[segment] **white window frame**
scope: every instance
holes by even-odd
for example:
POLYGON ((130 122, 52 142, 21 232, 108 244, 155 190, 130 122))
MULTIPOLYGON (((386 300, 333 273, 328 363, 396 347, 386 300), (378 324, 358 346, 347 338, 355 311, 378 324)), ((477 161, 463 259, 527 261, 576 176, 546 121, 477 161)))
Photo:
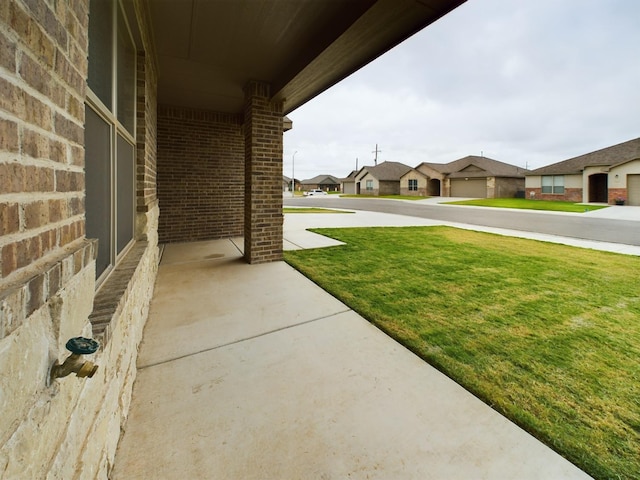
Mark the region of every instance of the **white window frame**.
POLYGON ((564 180, 564 175, 542 175, 541 178, 541 193, 546 194, 562 195, 565 193, 564 180))

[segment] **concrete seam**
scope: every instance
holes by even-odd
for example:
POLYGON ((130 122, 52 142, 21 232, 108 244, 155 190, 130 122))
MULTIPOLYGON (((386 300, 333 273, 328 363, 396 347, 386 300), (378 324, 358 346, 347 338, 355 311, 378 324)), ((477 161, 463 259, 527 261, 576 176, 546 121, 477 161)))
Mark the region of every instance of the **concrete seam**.
POLYGON ((226 343, 176 357, 145 365, 138 366, 136 370, 141 370, 161 365, 211 351, 230 346, 276 333, 293 328, 333 317, 341 314, 350 312, 352 310, 347 308, 347 309, 328 315, 312 319, 294 324, 271 330, 258 334, 226 343))

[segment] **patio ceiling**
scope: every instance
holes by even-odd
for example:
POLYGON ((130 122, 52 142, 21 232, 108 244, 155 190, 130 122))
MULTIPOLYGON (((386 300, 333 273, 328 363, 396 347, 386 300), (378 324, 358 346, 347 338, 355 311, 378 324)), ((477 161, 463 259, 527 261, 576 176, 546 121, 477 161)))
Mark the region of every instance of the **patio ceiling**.
POLYGON ((159 71, 158 99, 160 103, 234 113, 242 112, 243 105, 243 88, 250 79, 271 83, 274 100, 284 100, 285 115, 349 75, 461 4, 467 0, 177 0, 148 0, 157 50, 159 71))

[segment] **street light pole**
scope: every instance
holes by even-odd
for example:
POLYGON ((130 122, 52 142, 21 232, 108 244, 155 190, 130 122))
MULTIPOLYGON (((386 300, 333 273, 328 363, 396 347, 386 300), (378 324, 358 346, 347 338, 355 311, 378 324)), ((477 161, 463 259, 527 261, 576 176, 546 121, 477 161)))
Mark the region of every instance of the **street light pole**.
POLYGON ((296 150, 293 154, 292 159, 292 186, 291 190, 292 194, 292 199, 295 195, 295 156, 297 152, 296 150))

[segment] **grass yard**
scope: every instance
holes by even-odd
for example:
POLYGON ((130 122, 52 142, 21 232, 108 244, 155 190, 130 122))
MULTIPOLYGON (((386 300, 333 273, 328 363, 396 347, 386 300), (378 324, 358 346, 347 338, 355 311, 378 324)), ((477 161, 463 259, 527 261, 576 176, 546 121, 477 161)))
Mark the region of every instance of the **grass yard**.
POLYGON ((285 252, 285 260, 397 340, 594 477, 602 479, 639 479, 640 471, 640 258, 446 227, 383 228, 313 229, 348 245, 336 247, 285 252))
POLYGON ((480 206, 504 208, 556 211, 583 213, 609 207, 604 205, 588 205, 570 202, 560 201, 555 201, 535 200, 516 198, 497 198, 493 199, 478 199, 462 201, 448 202, 443 203, 455 205, 480 206))

